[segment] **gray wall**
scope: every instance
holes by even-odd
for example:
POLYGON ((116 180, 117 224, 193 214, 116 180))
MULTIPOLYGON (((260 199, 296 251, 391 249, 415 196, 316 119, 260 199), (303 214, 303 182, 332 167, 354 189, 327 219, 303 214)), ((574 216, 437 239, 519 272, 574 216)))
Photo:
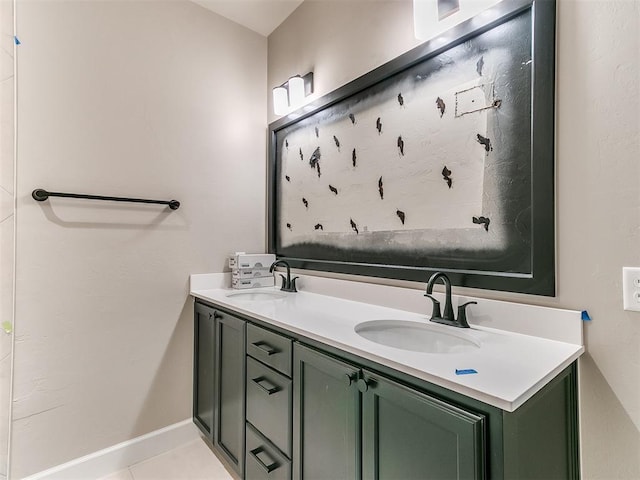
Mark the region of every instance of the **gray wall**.
POLYGON ((191 417, 192 311, 187 282, 191 273, 222 272, 227 254, 237 249, 253 251, 264 249, 264 206, 267 39, 187 1, 24 1, 16 5, 17 33, 22 43, 17 50, 17 85, 18 91, 16 300, 11 461, 11 478, 19 478, 191 417), (173 212, 164 207, 57 199, 37 204, 29 195, 37 186, 51 190, 166 199, 177 198, 183 205, 173 212))
MULTIPOLYGON (((545 298, 477 291, 473 295, 588 311, 594 320, 584 325, 587 351, 580 363, 583 466, 583 478, 615 479, 640 479, 640 375, 640 313, 622 311, 621 267, 640 265, 640 165, 638 161, 640 121, 640 72, 638 66, 640 55, 640 2, 626 1, 558 0, 556 169, 557 178, 557 298, 545 298)), ((417 45, 413 35, 411 0, 352 0, 336 1, 306 0, 269 38, 268 84, 269 90, 293 75, 313 70, 317 97, 327 93, 417 45)), ((269 122, 277 119, 269 106, 269 122)))

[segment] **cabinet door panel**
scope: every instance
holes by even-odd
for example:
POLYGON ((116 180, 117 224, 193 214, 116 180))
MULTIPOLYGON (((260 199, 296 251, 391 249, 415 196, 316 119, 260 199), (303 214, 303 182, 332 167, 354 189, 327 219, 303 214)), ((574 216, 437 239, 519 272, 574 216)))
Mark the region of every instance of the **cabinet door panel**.
POLYGON ((396 383, 367 373, 368 389, 363 397, 363 478, 381 480, 432 480, 484 479, 484 419, 436 399, 396 383))
POLYGON ((210 308, 196 302, 194 310, 194 361, 193 404, 193 421, 209 440, 213 442, 214 408, 214 397, 215 327, 214 311, 210 308))
POLYGON ((228 314, 218 314, 216 326, 216 361, 217 365, 216 378, 216 419, 215 444, 227 456, 229 460, 236 468, 241 475, 244 455, 244 396, 245 355, 244 351, 245 339, 245 322, 228 314))
POLYGON ((296 344, 294 350, 294 478, 298 480, 357 479, 360 473, 360 395, 356 387, 356 368, 315 351, 296 344))

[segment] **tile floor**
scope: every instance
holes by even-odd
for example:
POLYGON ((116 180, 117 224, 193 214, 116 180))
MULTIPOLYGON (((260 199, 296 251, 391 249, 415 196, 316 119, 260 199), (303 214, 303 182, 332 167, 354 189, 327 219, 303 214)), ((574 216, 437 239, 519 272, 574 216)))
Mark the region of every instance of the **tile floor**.
POLYGON ((203 441, 199 439, 165 453, 101 478, 100 480, 235 480, 203 441))

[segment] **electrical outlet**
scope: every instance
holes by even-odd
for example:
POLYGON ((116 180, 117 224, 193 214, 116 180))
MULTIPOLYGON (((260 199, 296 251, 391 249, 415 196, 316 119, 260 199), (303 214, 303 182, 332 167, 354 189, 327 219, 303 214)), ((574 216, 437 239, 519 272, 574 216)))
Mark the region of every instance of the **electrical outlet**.
POLYGON ((635 311, 640 311, 640 268, 623 267, 623 304, 624 310, 635 311))

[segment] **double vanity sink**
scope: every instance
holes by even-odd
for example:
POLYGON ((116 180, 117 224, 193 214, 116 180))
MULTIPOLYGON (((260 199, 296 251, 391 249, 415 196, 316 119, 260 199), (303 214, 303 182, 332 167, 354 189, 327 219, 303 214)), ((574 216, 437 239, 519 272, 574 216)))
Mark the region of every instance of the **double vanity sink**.
MULTIPOLYGON (((536 336, 491 327, 507 316, 524 331, 535 318, 543 327, 551 325, 543 317, 558 315, 557 326, 579 320, 579 313, 546 309, 514 305, 505 309, 496 302, 478 299, 469 314, 470 328, 457 328, 432 322, 429 315, 326 295, 328 281, 302 277, 302 292, 293 293, 271 288, 236 291, 224 287, 225 277, 192 276, 191 293, 195 299, 194 421, 215 448, 244 479, 362 478, 395 479, 449 478, 458 479, 578 478, 576 358, 585 350, 581 344, 559 340, 555 334, 536 336)), ((336 284, 332 289, 341 294, 373 289, 368 297, 383 300, 398 293, 372 286, 336 284)), ((437 292, 429 303, 418 290, 399 292, 427 312, 445 298, 437 292)), ((455 299, 454 303, 468 303, 469 298, 455 299)))
MULTIPOLYGON (((243 291, 221 288, 192 290, 192 295, 203 300, 210 301, 289 332, 365 358, 509 411, 514 411, 557 374, 573 362, 584 350, 582 345, 474 325, 466 330, 430 322, 428 314, 420 314, 303 291, 295 293, 282 292, 277 286, 243 291), (478 373, 460 376, 459 371, 473 370, 478 373)), ((484 318, 482 311, 488 301, 478 300, 480 305, 473 305, 472 318, 484 318)), ((430 302, 422 297, 421 291, 413 291, 428 313, 431 309, 430 302)), ((513 316, 522 317, 522 311, 517 311, 513 316)), ((555 309, 548 309, 551 316, 555 309)))
MULTIPOLYGON (((461 332, 453 333, 437 326, 433 326, 424 321, 420 322, 394 319, 382 319, 362 322, 355 325, 354 330, 361 337, 377 344, 414 352, 437 354, 447 354, 468 352, 481 347, 480 341, 474 339, 472 335, 465 334, 461 332)), ((270 289, 268 290, 235 292, 226 294, 226 297, 234 300, 252 302, 284 300, 289 294, 270 289)))

